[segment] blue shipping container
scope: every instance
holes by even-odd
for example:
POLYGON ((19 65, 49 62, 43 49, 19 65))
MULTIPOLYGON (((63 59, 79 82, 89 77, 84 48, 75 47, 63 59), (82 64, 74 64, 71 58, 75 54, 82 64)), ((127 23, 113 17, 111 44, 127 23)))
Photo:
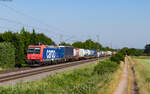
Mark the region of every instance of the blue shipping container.
POLYGON ((96 50, 92 49, 94 50, 90 50, 90 56, 96 56, 97 54, 96 50))
POLYGON ((58 46, 60 47, 60 57, 63 58, 72 58, 73 56, 73 47, 62 46, 58 46))
POLYGON ((44 48, 43 53, 43 61, 57 60, 60 59, 60 55, 59 52, 60 52, 59 48, 44 48))

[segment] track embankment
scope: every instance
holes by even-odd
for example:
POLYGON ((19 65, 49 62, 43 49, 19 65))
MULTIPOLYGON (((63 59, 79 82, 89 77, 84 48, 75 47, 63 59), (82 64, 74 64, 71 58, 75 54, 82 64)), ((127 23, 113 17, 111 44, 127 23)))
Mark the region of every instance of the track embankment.
MULTIPOLYGON (((0 74, 0 84, 1 86, 14 85, 19 82, 25 82, 32 81, 47 77, 49 75, 54 74, 59 72, 63 72, 63 71, 79 67, 85 65, 91 64, 97 61, 99 59, 89 59, 91 60, 86 60, 73 62, 71 63, 61 64, 53 66, 48 66, 40 68, 41 67, 30 70, 27 70, 19 72, 8 73, 8 75, 6 74, 0 74)), ((101 58, 101 60, 105 59, 106 58, 101 58)))

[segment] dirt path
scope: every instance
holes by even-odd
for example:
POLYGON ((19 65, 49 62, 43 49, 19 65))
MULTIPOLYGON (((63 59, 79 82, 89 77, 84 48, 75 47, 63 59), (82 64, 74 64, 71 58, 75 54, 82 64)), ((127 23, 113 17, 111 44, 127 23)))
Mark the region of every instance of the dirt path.
POLYGON ((116 89, 115 93, 113 94, 140 94, 138 92, 137 85, 135 77, 135 71, 133 65, 133 59, 132 61, 131 57, 127 57, 129 56, 125 57, 125 63, 124 70, 123 71, 121 80, 117 88, 116 89))
POLYGON ((122 76, 121 80, 114 94, 127 94, 125 92, 127 91, 128 83, 128 60, 126 56, 125 61, 125 63, 122 76))

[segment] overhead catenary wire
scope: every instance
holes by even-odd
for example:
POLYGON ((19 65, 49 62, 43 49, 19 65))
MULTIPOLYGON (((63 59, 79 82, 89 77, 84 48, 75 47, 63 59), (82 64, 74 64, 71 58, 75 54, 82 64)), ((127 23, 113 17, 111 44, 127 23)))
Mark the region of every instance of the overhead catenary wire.
POLYGON ((0 26, 1 29, 8 29, 8 31, 14 32, 11 30, 9 29, 14 29, 15 31, 19 31, 19 30, 12 27, 2 26, 0 26))
MULTIPOLYGON (((40 26, 40 28, 36 26, 28 25, 30 24, 25 24, 19 21, 9 20, 11 19, 5 18, 0 17, 1 22, 2 21, 6 21, 6 22, 15 24, 15 26, 18 25, 16 26, 20 25, 18 26, 22 25, 22 27, 27 27, 38 30, 40 31, 40 30, 44 31, 48 31, 53 33, 53 35, 51 34, 50 36, 56 39, 56 35, 55 37, 54 34, 58 35, 62 35, 60 34, 58 34, 55 32, 45 28, 41 28, 40 26)), ((74 36, 72 36, 66 39, 64 40, 66 41, 72 38, 74 36)), ((9 29, 11 28, 7 28, 5 29, 9 29)), ((14 29, 18 31, 20 30, 14 29)), ((62 41, 62 40, 61 39, 61 41, 62 41)))
MULTIPOLYGON (((8 23, 12 23, 18 25, 24 25, 21 27, 28 27, 34 29, 40 30, 49 31, 55 33, 55 32, 49 30, 44 28, 40 28, 35 26, 32 26, 28 24, 23 24, 22 22, 6 19, 8 18, 1 18, 0 16, 0 20, 7 21, 8 23)), ((6 27, 6 29, 7 29, 7 28, 6 27)), ((9 27, 9 29, 10 29, 10 28, 9 27)), ((53 35, 53 37, 54 37, 54 36, 53 35)), ((56 38, 56 37, 55 36, 55 38, 56 38)))
MULTIPOLYGON (((49 31, 53 33, 56 33, 56 35, 54 36, 59 35, 61 35, 59 34, 63 32, 62 31, 64 31, 59 28, 48 24, 43 21, 36 18, 30 15, 28 15, 18 10, 7 5, 3 3, 0 3, 0 5, 6 8, 7 8, 12 11, 18 14, 31 19, 32 20, 33 20, 41 24, 41 23, 44 24, 47 28, 51 28, 50 27, 54 29, 56 31, 61 31, 61 32, 58 33, 54 32, 51 31, 47 29, 43 29, 41 30, 47 31, 49 31)), ((17 21, 11 21, 11 22, 16 22, 14 23, 25 25, 25 24, 22 23, 17 21)), ((27 27, 34 28, 35 28, 35 26, 34 27, 30 25, 26 25, 27 27)), ((2 19, 0 20, 5 20, 6 22, 6 20, 10 22, 10 21, 9 19, 2 19)), ((42 29, 41 28, 37 27, 39 28, 36 27, 37 29, 40 30, 42 29)), ((66 35, 64 32, 63 35, 69 36, 71 35, 66 35)), ((56 38, 57 37, 55 37, 55 38, 56 38)))
POLYGON ((25 17, 30 18, 30 19, 40 23, 42 23, 48 27, 49 29, 50 27, 56 30, 57 31, 64 31, 59 28, 48 24, 41 20, 34 17, 30 15, 24 14, 26 13, 20 12, 21 11, 14 9, 16 8, 13 8, 3 3, 0 3, 0 5, 9 9, 16 13, 25 17))
MULTIPOLYGON (((11 20, 10 20, 6 18, 1 18, 0 16, 0 20, 6 21, 10 23, 14 23, 18 25, 21 25, 33 28, 34 29, 35 28, 44 30, 49 31, 50 31, 50 30, 43 28, 41 28, 27 24, 22 23, 22 22, 11 20)), ((52 31, 51 30, 51 32, 52 32, 52 31)))
MULTIPOLYGON (((7 27, 7 26, 0 26, 1 29, 8 29, 8 31, 15 32, 13 30, 15 30, 15 31, 21 31, 12 27, 7 27), (12 30, 12 29, 14 29, 12 30)), ((50 36, 53 39, 53 38, 57 38, 55 36, 52 36, 52 35, 50 36)))

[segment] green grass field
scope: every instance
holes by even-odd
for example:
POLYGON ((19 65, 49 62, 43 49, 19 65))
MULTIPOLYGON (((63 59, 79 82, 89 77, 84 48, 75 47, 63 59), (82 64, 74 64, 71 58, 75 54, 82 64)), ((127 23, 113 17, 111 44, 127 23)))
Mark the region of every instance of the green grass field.
POLYGON ((133 65, 134 63, 135 72, 137 83, 139 89, 139 93, 142 94, 150 94, 150 57, 141 57, 143 58, 139 57, 134 57, 133 60, 134 60, 133 65))
POLYGON ((145 70, 150 71, 150 58, 148 59, 136 59, 138 62, 142 64, 145 69, 145 70))

